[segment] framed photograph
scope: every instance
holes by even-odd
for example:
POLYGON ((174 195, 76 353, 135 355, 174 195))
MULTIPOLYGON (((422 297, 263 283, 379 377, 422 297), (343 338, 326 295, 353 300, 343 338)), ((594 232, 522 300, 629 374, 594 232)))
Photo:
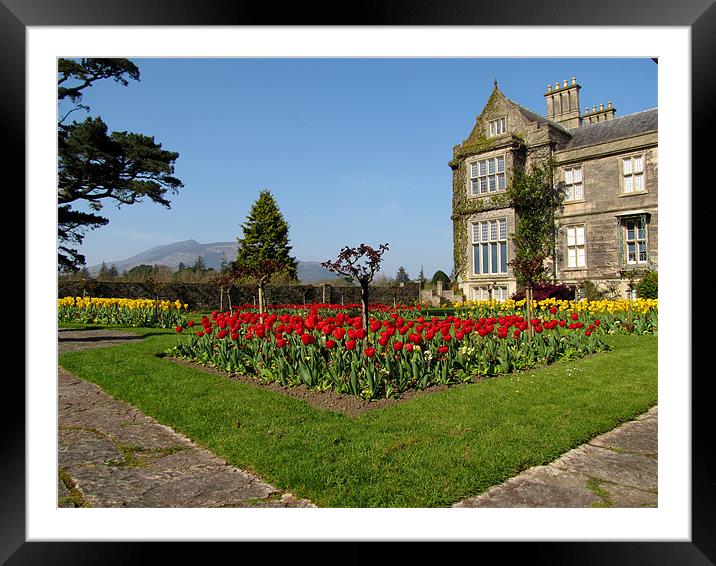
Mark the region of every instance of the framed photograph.
MULTIPOLYGON (((572 564, 716 564, 716 487, 710 454, 712 424, 707 421, 708 376, 693 365, 692 354, 705 338, 696 316, 691 327, 692 188, 704 173, 716 83, 713 67, 716 8, 710 0, 594 5, 582 1, 520 6, 514 13, 499 6, 456 1, 419 5, 405 0, 366 6, 351 20, 338 15, 337 7, 295 5, 281 11, 243 2, 155 2, 0 0, 0 39, 6 131, 12 139, 5 152, 17 185, 25 185, 27 286, 25 322, 13 311, 8 334, 26 331, 26 383, 6 378, 8 408, 22 405, 15 400, 25 397, 24 411, 4 412, 2 508, 0 512, 0 561, 7 564, 126 563, 143 560, 149 542, 342 542, 344 552, 384 552, 378 542, 487 542, 521 562, 572 564), (163 60, 228 61, 235 57, 258 62, 330 60, 334 64, 372 60, 453 61, 453 73, 443 73, 444 91, 462 88, 465 60, 533 62, 566 59, 604 60, 643 59, 658 69, 659 150, 659 257, 662 263, 662 302, 659 317, 659 505, 648 509, 218 509, 60 509, 57 501, 57 453, 57 200, 57 60, 84 57, 124 57, 153 64, 163 60)), ((470 251, 475 281, 508 270, 500 233, 514 230, 514 219, 474 218, 470 251)), ((504 188, 505 156, 495 153, 468 165, 473 198, 504 188)), ((631 151, 618 179, 620 194, 645 192, 655 173, 645 148, 631 151)), ((647 259, 644 210, 624 212, 622 248, 634 264, 647 259)), ((576 219, 565 233, 565 263, 574 274, 591 259, 583 243, 593 235, 576 219)), ((578 150, 566 171, 570 198, 578 205, 593 187, 578 150)), ((554 91, 579 97, 576 79, 545 77, 545 98, 549 117, 557 113, 554 91)), ((612 101, 603 103, 561 120, 611 119, 612 101)), ((474 299, 514 294, 514 284, 474 286, 474 299)), ((510 127, 511 113, 484 122, 488 137, 500 136, 510 127)), ((162 545, 170 554, 207 553, 205 545, 162 545)), ((282 544, 268 550, 286 559, 307 546, 282 544)), ((640 84, 616 81, 611 90, 627 94, 640 88, 640 84)), ((422 553, 420 545, 401 545, 403 554, 422 553)), ((286 74, 285 89, 292 89, 290 66, 276 68, 286 74)), ((295 139, 287 148, 266 148, 271 151, 301 151, 295 139)), ((452 222, 448 214, 444 222, 452 247, 452 222)), ((480 113, 486 100, 476 97, 474 113, 480 113)), ((163 95, 168 107, 176 82, 163 95)), ((450 184, 440 190, 450 204, 450 184)), ((395 208, 397 219, 411 214, 395 208)), ((316 128, 299 115, 305 129, 316 128)), ((499 91, 500 77, 489 77, 499 91)), ((475 122, 463 125, 466 137, 475 122)), ((323 212, 338 209, 328 201, 323 212)), ((379 92, 380 83, 364 87, 379 92)), ((317 550, 338 545, 315 545, 317 550)))

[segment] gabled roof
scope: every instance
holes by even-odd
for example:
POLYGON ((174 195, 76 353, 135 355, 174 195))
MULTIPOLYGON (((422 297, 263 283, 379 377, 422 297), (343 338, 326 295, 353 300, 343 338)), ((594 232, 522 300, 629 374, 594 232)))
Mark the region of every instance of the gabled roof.
POLYGON ((508 98, 506 99, 518 108, 519 110, 528 120, 537 122, 543 124, 552 126, 566 133, 570 133, 570 131, 565 128, 560 124, 554 121, 550 120, 543 116, 533 111, 528 109, 516 102, 508 98))
POLYGON ((561 150, 567 150, 634 136, 658 130, 658 108, 653 108, 602 122, 594 123, 570 130, 569 131, 573 138, 561 150))

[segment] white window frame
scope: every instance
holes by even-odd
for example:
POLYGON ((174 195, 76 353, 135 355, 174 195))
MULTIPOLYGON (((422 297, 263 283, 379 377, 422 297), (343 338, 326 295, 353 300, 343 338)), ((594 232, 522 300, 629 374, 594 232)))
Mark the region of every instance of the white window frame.
POLYGON ((487 130, 488 137, 493 137, 499 135, 505 134, 507 131, 507 119, 506 115, 501 117, 493 120, 488 121, 488 132, 487 130))
POLYGON ((492 276, 507 275, 508 269, 509 248, 507 234, 507 217, 501 217, 472 222, 470 226, 472 231, 471 247, 473 268, 473 276, 492 276), (475 247, 479 247, 479 263, 475 263, 475 247), (487 252, 487 271, 483 271, 485 252, 487 252), (494 261, 497 269, 493 271, 493 244, 496 244, 495 249, 494 261))
POLYGON ((498 302, 502 302, 508 299, 508 286, 504 285, 493 286, 492 293, 492 300, 498 302))
POLYGON ((642 194, 646 192, 646 153, 641 153, 632 155, 619 157, 619 161, 622 195, 642 194), (639 179, 641 184, 641 189, 636 189, 637 179, 639 179), (639 170, 636 169, 640 161, 641 166, 639 170))
POLYGON ((575 224, 566 226, 566 247, 567 251, 566 258, 566 269, 583 269, 587 267, 586 250, 586 224, 575 224), (581 243, 580 240, 580 230, 581 228, 581 243), (572 251, 574 252, 572 256, 572 251))
POLYGON ((491 157, 468 162, 469 192, 471 196, 481 196, 506 191, 506 154, 502 154, 491 157), (491 179, 494 183, 494 189, 491 189, 491 179), (493 168, 490 174, 490 168, 491 164, 493 168), (484 174, 482 165, 484 162, 484 174), (502 166, 500 170, 500 160, 502 166), (483 180, 484 182, 484 191, 483 188, 483 180))
POLYGON ((563 168, 564 175, 565 191, 565 202, 576 202, 584 200, 584 173, 582 165, 578 165, 574 166, 563 168), (576 196, 575 190, 578 186, 581 192, 580 196, 576 196), (576 180, 577 176, 579 177, 579 181, 576 180))
POLYGON ((624 240, 626 263, 630 265, 648 264, 648 232, 646 218, 643 216, 635 216, 633 217, 626 217, 622 219, 622 223, 624 232, 624 240), (630 258, 629 244, 634 243, 634 259, 630 258), (630 224, 633 224, 634 238, 630 240, 629 235, 630 224), (641 259, 640 243, 643 243, 644 251, 644 260, 641 259), (643 230, 643 236, 639 233, 643 230))

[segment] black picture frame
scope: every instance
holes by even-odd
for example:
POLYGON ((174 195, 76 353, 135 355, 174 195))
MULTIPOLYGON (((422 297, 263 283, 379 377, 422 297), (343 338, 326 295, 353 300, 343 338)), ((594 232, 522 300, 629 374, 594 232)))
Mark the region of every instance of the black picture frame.
MULTIPOLYGON (((436 25, 665 26, 690 27, 692 46, 692 186, 714 184, 705 177, 714 114, 716 21, 716 6, 712 0, 641 0, 637 2, 562 0, 546 3, 514 1, 512 10, 505 9, 505 3, 456 0, 429 3, 404 0, 362 2, 359 9, 347 11, 342 3, 291 3, 278 10, 270 4, 243 1, 135 0, 0 0, 0 70, 2 74, 3 130, 10 141, 3 153, 6 175, 16 175, 12 186, 25 186, 24 168, 9 166, 25 162, 25 34, 27 26, 184 25, 436 25)), ((693 339, 691 358, 685 362, 691 382, 692 402, 692 533, 691 542, 528 542, 460 543, 489 545, 512 563, 695 565, 716 563, 716 474, 711 456, 713 445, 708 373, 692 380, 693 353, 707 346, 695 319, 690 329, 693 339)), ((8 564, 130 564, 148 561, 157 549, 162 555, 162 562, 170 562, 172 555, 179 552, 184 560, 200 555, 204 564, 227 551, 223 545, 122 542, 25 542, 25 420, 24 405, 7 402, 19 411, 2 411, 0 467, 0 562, 8 564)), ((321 549, 306 552, 306 543, 284 543, 269 550, 273 559, 289 559, 295 562, 363 562, 377 556, 387 557, 385 543, 349 542, 336 549, 333 543, 322 543, 321 549)), ((388 552, 398 551, 402 562, 414 556, 427 557, 423 544, 396 544, 388 552)), ((24 398, 24 383, 15 377, 5 380, 6 400, 24 398)), ((448 554, 469 552, 468 557, 476 559, 484 549, 451 547, 448 554)), ((682 187, 666 187, 662 190, 690 191, 687 181, 682 187)), ((22 205, 28 214, 33 204, 25 201, 22 205)), ((447 551, 437 549, 444 558, 447 551)), ((243 549, 236 560, 246 555, 243 549)))

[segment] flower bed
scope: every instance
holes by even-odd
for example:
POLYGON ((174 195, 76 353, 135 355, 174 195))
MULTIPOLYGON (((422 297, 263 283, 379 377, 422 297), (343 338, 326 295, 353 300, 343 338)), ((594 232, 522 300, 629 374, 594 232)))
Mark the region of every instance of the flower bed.
POLYGON ((87 324, 99 324, 116 325, 128 327, 151 327, 170 328, 185 324, 187 320, 186 311, 189 306, 178 301, 163 301, 147 299, 107 298, 73 297, 66 297, 58 300, 58 321, 62 323, 73 322, 87 324))
MULTIPOLYGON (((658 299, 608 300, 590 301, 586 299, 579 301, 569 301, 550 298, 539 301, 532 301, 532 311, 535 316, 545 316, 555 309, 559 312, 576 312, 587 325, 599 318, 603 332, 610 334, 624 334, 628 333, 647 334, 656 333, 658 326, 658 299)), ((489 301, 469 301, 461 303, 454 303, 455 312, 469 317, 500 316, 511 313, 526 314, 526 301, 509 299, 503 302, 489 301)))
POLYGON ((554 304, 545 316, 528 321, 518 314, 473 318, 456 316, 407 319, 398 311, 374 309, 368 330, 361 328, 361 318, 336 309, 322 317, 319 305, 302 312, 265 312, 261 315, 251 310, 221 313, 213 312, 211 317, 203 317, 200 329, 191 322, 176 327, 177 332, 191 332, 167 353, 220 368, 232 373, 249 375, 285 386, 304 384, 317 390, 329 389, 370 399, 395 397, 409 389, 424 389, 432 385, 461 383, 482 376, 491 376, 573 358, 608 349, 598 336, 602 331, 600 319, 584 322, 576 311, 561 314, 554 304))

